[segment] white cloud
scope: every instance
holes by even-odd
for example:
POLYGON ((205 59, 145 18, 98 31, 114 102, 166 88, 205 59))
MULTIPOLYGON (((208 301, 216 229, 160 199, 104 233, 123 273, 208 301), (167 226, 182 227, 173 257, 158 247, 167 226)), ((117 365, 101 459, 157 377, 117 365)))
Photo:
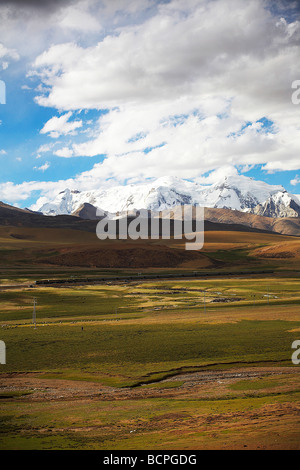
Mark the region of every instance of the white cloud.
POLYGON ((50 151, 51 151, 51 148, 52 150, 54 144, 44 144, 40 146, 37 151, 38 154, 42 153, 46 153, 50 151))
POLYGON ((294 186, 298 185, 300 183, 300 179, 298 175, 296 175, 296 177, 290 181, 290 184, 294 186))
POLYGON ((65 158, 69 158, 73 156, 73 150, 67 147, 64 147, 55 151, 54 152, 55 155, 61 157, 65 158))
POLYGON ((89 2, 81 2, 77 5, 71 5, 66 8, 62 9, 59 14, 58 22, 60 27, 64 29, 67 28, 78 31, 85 31, 89 32, 94 31, 101 31, 101 25, 97 17, 93 15, 85 9, 83 9, 84 3, 87 8, 89 2))
POLYGON ((32 191, 39 190, 45 189, 45 184, 38 182, 31 181, 33 182, 25 182, 21 184, 15 184, 11 182, 0 183, 0 199, 9 203, 14 203, 17 201, 22 201, 28 199, 30 196, 32 191))
MULTIPOLYGON (((50 199, 55 197, 57 193, 67 188, 83 190, 92 187, 88 185, 93 181, 86 176, 79 176, 78 178, 72 179, 53 181, 26 181, 17 185, 11 181, 0 183, 0 200, 6 201, 9 203, 14 203, 18 201, 24 201, 30 197, 33 192, 41 192, 41 198, 45 198, 50 199)), ((114 186, 114 182, 98 181, 98 186, 100 183, 102 188, 114 186)), ((39 206, 39 201, 37 201, 36 205, 31 207, 33 210, 37 210, 39 206)), ((93 188, 98 187, 94 179, 93 184, 93 188)))
POLYGON ((50 163, 49 162, 45 162, 44 164, 38 167, 35 166, 34 169, 40 171, 44 172, 45 171, 50 167, 50 163))
MULTIPOLYGON (((84 125, 84 119, 69 121, 76 110, 106 110, 82 143, 64 143, 52 153, 63 158, 82 156, 106 155, 104 159, 89 170, 70 180, 48 183, 31 182, 13 186, 1 186, 0 194, 14 194, 17 186, 22 196, 37 188, 47 194, 67 187, 87 189, 107 184, 107 177, 119 182, 130 179, 134 181, 165 175, 171 175, 211 182, 223 172, 234 172, 236 166, 246 169, 261 164, 266 172, 299 169, 300 140, 299 135, 299 108, 291 103, 291 83, 299 77, 298 67, 300 52, 300 23, 276 16, 273 11, 273 2, 266 0, 252 0, 248 3, 237 0, 172 0, 168 2, 157 2, 149 0, 120 0, 108 1, 87 0, 52 10, 40 26, 36 17, 25 22, 26 28, 34 25, 34 44, 26 45, 32 55, 37 50, 37 56, 32 66, 32 78, 38 81, 36 100, 38 104, 55 108, 65 114, 51 118, 40 131, 54 138, 74 134, 84 125), (91 22, 90 32, 80 24, 80 12, 86 12, 91 22), (273 128, 258 121, 264 116, 274 123, 273 128), (47 35, 51 37, 52 46, 48 47, 47 35)), ((12 21, 10 15, 5 25, 12 21)))
POLYGON ((84 47, 72 42, 55 45, 39 56, 34 63, 34 71, 50 91, 35 98, 39 104, 71 112, 76 109, 106 109, 110 112, 101 116, 92 138, 80 144, 74 144, 56 151, 56 155, 64 157, 106 155, 106 160, 92 171, 112 174, 117 178, 136 177, 142 174, 149 177, 168 172, 192 177, 225 165, 248 165, 263 164, 266 171, 299 168, 300 143, 298 126, 298 110, 291 102, 291 84, 298 73, 300 22, 290 23, 273 15, 266 7, 268 3, 257 0, 241 4, 239 0, 192 1, 174 0, 158 5, 158 12, 141 23, 119 28, 115 34, 108 35, 95 45, 84 47), (256 122, 264 116, 275 123, 275 131, 256 122), (241 130, 249 120, 251 125, 241 130))
POLYGON ((210 185, 215 183, 219 181, 225 177, 223 176, 234 176, 238 175, 238 171, 236 168, 229 165, 224 166, 220 167, 219 168, 211 172, 206 176, 202 176, 198 178, 195 179, 196 182, 200 184, 206 185, 206 184, 210 185))
POLYGON ((0 150, 0 155, 6 155, 7 152, 3 149, 0 150))
POLYGON ((108 31, 113 33, 116 28, 122 25, 131 24, 137 21, 142 21, 141 14, 149 15, 158 9, 156 0, 54 0, 48 1, 32 0, 0 1, 0 25, 2 41, 13 49, 17 49, 22 57, 33 59, 48 47, 49 43, 56 44, 80 39, 84 43, 90 43, 96 39, 102 39, 108 31), (16 31, 23 32, 16 35, 16 31))
POLYGON ((299 23, 294 23, 294 34, 285 22, 277 26, 277 19, 264 9, 262 1, 254 0, 241 6, 239 0, 221 0, 210 2, 192 2, 193 8, 184 7, 186 2, 175 2, 161 7, 160 14, 151 18, 143 24, 122 29, 118 35, 107 36, 95 46, 81 47, 74 43, 60 44, 53 46, 36 59, 35 66, 42 74, 42 79, 46 79, 51 88, 49 96, 39 96, 37 100, 39 104, 56 107, 60 109, 103 108, 117 106, 123 103, 137 102, 144 103, 154 100, 171 99, 180 95, 202 96, 206 93, 225 93, 230 95, 231 88, 234 95, 239 91, 247 97, 252 96, 257 104, 260 100, 262 94, 266 103, 275 97, 277 103, 287 96, 286 86, 290 87, 292 71, 297 74, 297 64, 289 59, 296 58, 299 49, 297 45, 297 36, 299 32, 299 23), (289 65, 285 71, 281 70, 281 65, 289 65), (273 70, 278 72, 276 76, 269 75, 273 70), (255 96, 259 89, 259 97, 255 96))
POLYGON ((67 134, 75 135, 78 128, 82 127, 82 121, 80 120, 69 122, 70 117, 73 115, 69 112, 59 117, 55 116, 48 120, 40 131, 41 134, 49 134, 53 138, 57 138, 61 135, 69 135, 67 134))
POLYGON ((9 60, 19 60, 19 55, 16 50, 5 47, 1 42, 0 44, 0 64, 2 69, 4 70, 8 68, 9 64, 9 60))

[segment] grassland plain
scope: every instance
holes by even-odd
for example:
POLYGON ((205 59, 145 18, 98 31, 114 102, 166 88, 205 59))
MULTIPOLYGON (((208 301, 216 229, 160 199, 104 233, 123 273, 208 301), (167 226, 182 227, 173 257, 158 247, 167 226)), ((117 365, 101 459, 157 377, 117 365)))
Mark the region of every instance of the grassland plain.
POLYGON ((292 342, 299 338, 300 326, 299 303, 299 277, 226 277, 221 279, 140 281, 60 288, 19 288, 1 291, 1 338, 7 344, 7 364, 1 367, 1 428, 0 447, 4 449, 154 449, 247 448, 299 448, 299 429, 297 415, 299 400, 299 369, 291 363, 292 342), (38 299, 36 329, 31 322, 33 295, 38 299))
MULTIPOLYGON (((165 264, 154 268, 148 255, 149 267, 137 268, 138 259, 124 269, 115 265, 107 269, 97 265, 97 257, 114 250, 115 244, 109 241, 99 250, 94 234, 77 231, 15 227, 1 227, 0 339, 5 341, 7 348, 7 365, 0 365, 0 449, 138 449, 299 448, 299 367, 291 363, 292 342, 300 337, 299 238, 260 233, 208 232, 201 256, 186 260, 179 256, 176 268, 165 264), (94 285, 34 286, 34 279, 72 279, 72 275, 78 278, 106 277, 106 281, 94 285), (204 278, 140 280, 140 274, 193 274, 195 269, 204 278), (37 327, 32 324, 33 297, 37 298, 37 327), (135 275, 137 280, 115 281, 113 276, 135 275), (210 270, 215 276, 204 277, 210 270), (63 265, 66 258, 71 265, 63 265), (244 275, 233 274, 244 270, 244 275), (73 264, 79 258, 80 266, 73 264)), ((184 244, 175 240, 156 241, 167 248, 161 260, 168 262, 171 250, 183 250, 184 244)), ((133 242, 129 248, 139 247, 141 257, 147 247, 141 242, 133 242)), ((118 249, 126 251, 124 245, 118 249)))

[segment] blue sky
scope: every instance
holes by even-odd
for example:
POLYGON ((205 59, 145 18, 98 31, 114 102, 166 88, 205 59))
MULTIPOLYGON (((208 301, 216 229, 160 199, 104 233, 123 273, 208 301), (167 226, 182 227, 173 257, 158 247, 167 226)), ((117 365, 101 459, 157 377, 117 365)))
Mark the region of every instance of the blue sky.
POLYGON ((207 184, 215 182, 220 176, 237 172, 274 184, 281 184, 291 193, 300 194, 300 105, 291 103, 292 83, 299 79, 300 31, 298 2, 271 2, 260 0, 241 2, 237 0, 129 0, 97 0, 59 1, 46 5, 33 1, 3 1, 0 6, 0 79, 6 83, 6 104, 0 104, 0 200, 23 207, 36 208, 67 187, 85 190, 143 181, 165 175, 177 176, 207 184), (22 28, 23 35, 16 34, 22 28))

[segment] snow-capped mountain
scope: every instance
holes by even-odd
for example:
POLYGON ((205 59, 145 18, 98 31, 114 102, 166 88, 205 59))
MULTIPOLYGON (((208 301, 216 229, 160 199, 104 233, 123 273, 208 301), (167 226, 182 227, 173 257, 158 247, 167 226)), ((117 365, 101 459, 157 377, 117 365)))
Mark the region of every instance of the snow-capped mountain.
POLYGON ((221 180, 210 187, 201 191, 199 201, 199 205, 202 205, 206 207, 223 208, 233 209, 243 211, 250 210, 255 207, 260 203, 264 202, 267 198, 279 191, 286 191, 282 186, 270 185, 264 182, 254 180, 251 178, 241 175, 225 177, 221 180))
POLYGON ((255 214, 270 217, 300 217, 300 201, 296 195, 292 195, 285 191, 279 191, 271 196, 263 203, 258 205, 251 211, 255 214))
POLYGON ((138 209, 161 210, 181 204, 192 204, 197 194, 203 187, 195 183, 193 183, 173 177, 159 178, 153 182, 134 185, 118 186, 103 190, 81 191, 67 189, 58 194, 54 200, 43 205, 39 210, 47 215, 70 214, 74 212, 85 203, 91 204, 104 210, 112 213, 129 210, 138 209))
MULTIPOLYGON (((251 212, 259 205, 263 205, 269 198, 274 198, 275 204, 277 200, 282 204, 287 203, 286 196, 275 197, 276 194, 287 194, 282 186, 271 185, 242 175, 225 177, 210 186, 205 186, 175 177, 161 177, 150 183, 134 184, 123 186, 118 186, 103 190, 81 191, 67 189, 58 194, 55 199, 44 204, 39 210, 46 215, 73 214, 86 203, 112 213, 124 211, 143 209, 158 211, 184 204, 198 205, 213 208, 225 208, 251 212)), ((293 197, 297 201, 296 197, 289 195, 293 197)))

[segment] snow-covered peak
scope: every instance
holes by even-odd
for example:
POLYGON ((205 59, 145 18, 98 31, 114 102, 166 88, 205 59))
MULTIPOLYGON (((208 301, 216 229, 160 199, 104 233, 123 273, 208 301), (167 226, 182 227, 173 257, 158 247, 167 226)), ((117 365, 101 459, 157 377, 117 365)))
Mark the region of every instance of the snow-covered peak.
POLYGON ((235 175, 233 176, 225 177, 213 185, 214 189, 233 189, 240 193, 244 196, 250 194, 255 197, 258 201, 264 200, 272 194, 276 193, 279 191, 285 191, 284 187, 280 185, 270 185, 262 181, 255 180, 252 178, 247 177, 243 175, 235 175))
POLYGON ((262 215, 270 217, 300 217, 300 202, 297 196, 291 194, 284 190, 271 195, 267 200, 260 204, 255 207, 253 211, 255 214, 262 215))
POLYGON ((257 181, 243 175, 235 175, 226 177, 224 177, 208 188, 202 191, 202 201, 199 201, 200 204, 209 207, 226 208, 244 211, 252 209, 258 204, 264 201, 273 194, 279 191, 285 191, 283 187, 281 186, 270 185, 262 181, 257 181))
POLYGON ((236 175, 223 178, 210 186, 204 186, 197 183, 181 179, 177 177, 160 177, 153 181, 140 184, 132 184, 124 186, 116 186, 112 188, 87 191, 80 191, 67 189, 63 191, 52 201, 47 202, 39 210, 47 215, 72 214, 85 203, 98 207, 105 211, 113 213, 131 210, 145 209, 157 211, 168 209, 172 207, 184 204, 198 205, 208 207, 226 208, 245 211, 252 211, 257 206, 264 203, 267 199, 275 195, 282 194, 281 198, 285 198, 285 189, 281 186, 270 185, 261 181, 257 181, 243 175, 236 175))
POLYGON ((41 207, 40 211, 48 215, 53 215, 70 214, 73 210, 74 200, 78 200, 78 197, 76 197, 80 192, 76 190, 71 190, 67 187, 65 190, 60 192, 53 201, 45 204, 41 207), (46 212, 42 209, 46 206, 46 212))

